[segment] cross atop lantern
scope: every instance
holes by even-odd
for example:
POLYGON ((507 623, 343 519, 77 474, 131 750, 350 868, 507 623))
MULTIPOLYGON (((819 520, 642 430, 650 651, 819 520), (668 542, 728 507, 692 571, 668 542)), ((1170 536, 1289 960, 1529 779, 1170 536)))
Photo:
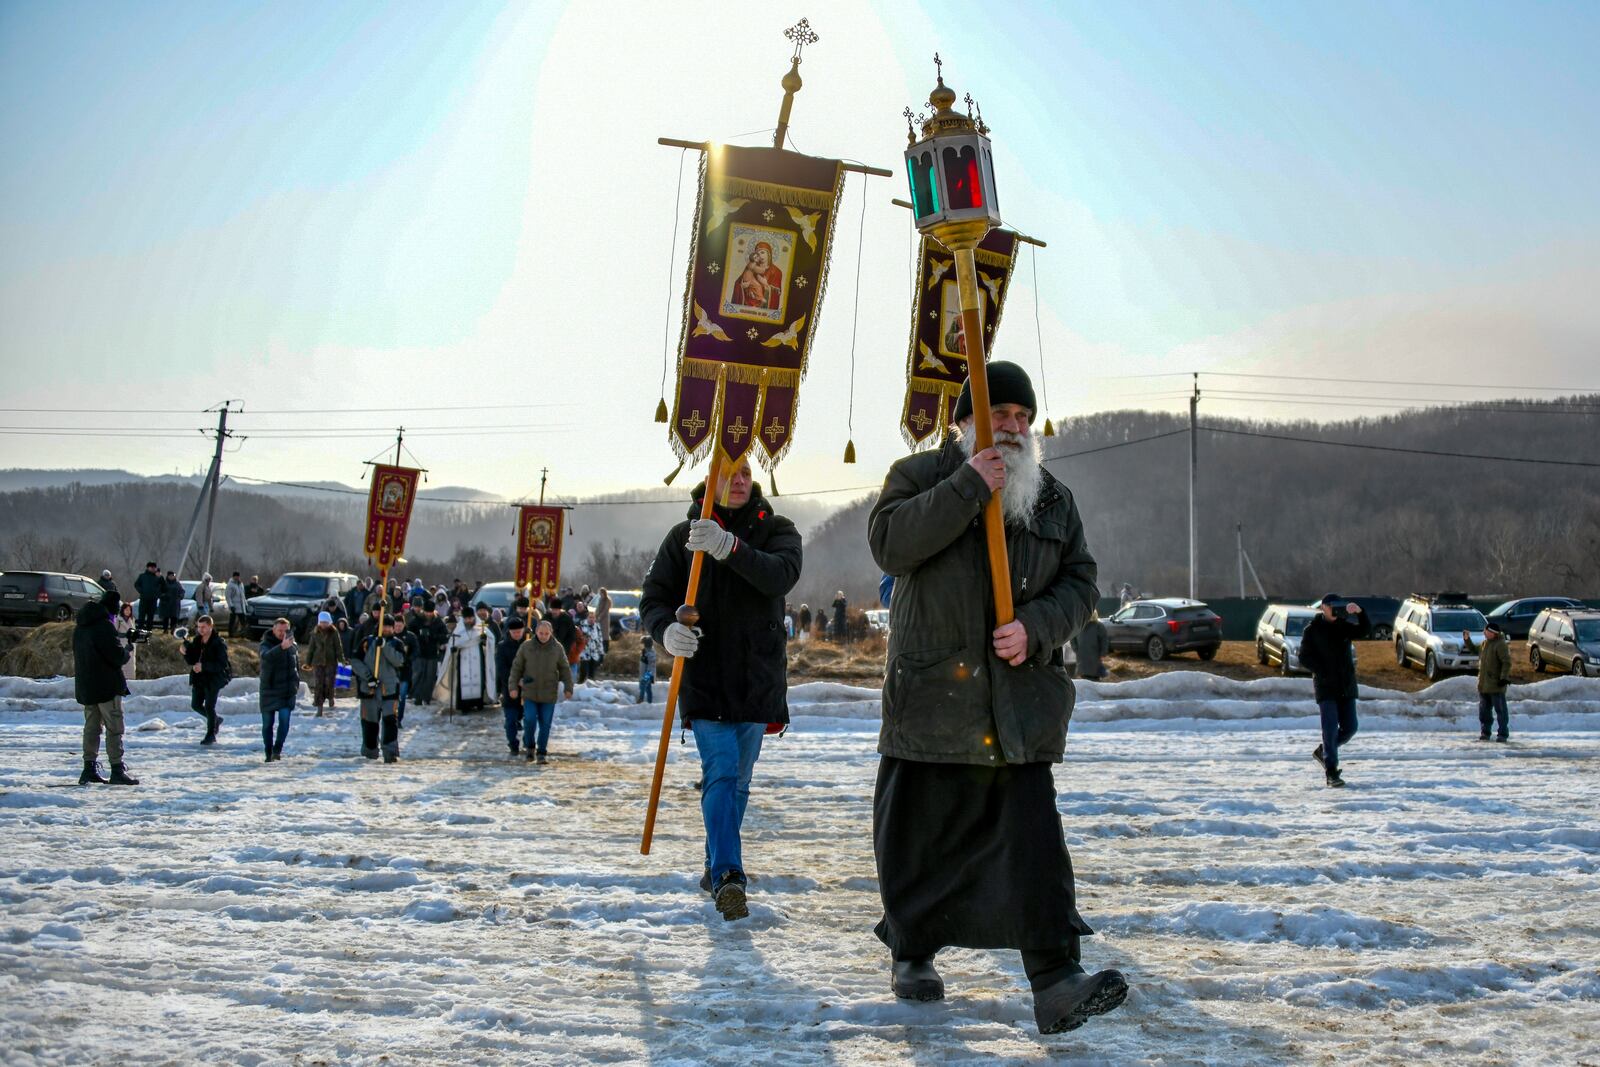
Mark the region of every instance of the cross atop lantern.
POLYGON ((935 53, 938 80, 928 99, 933 112, 921 121, 921 139, 917 137, 910 108, 904 110, 908 125, 908 147, 905 154, 915 224, 919 230, 932 236, 951 251, 975 247, 990 229, 1001 224, 990 143, 980 110, 974 118, 972 96, 965 98, 968 109, 966 115, 953 110, 957 94, 942 81, 942 62, 935 53))

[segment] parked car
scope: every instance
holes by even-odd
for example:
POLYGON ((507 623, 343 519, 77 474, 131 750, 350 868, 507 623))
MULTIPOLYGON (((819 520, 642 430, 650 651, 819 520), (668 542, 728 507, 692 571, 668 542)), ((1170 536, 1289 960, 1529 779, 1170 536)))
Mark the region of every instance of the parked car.
POLYGON ((888 609, 878 608, 880 609, 871 609, 864 612, 869 629, 873 631, 888 634, 890 627, 890 613, 888 609))
POLYGON ((1420 666, 1430 681, 1438 681, 1447 671, 1476 671, 1479 660, 1477 653, 1465 650, 1461 635, 1465 632, 1477 634, 1475 641, 1480 641, 1486 621, 1483 615, 1469 603, 1464 593, 1445 592, 1436 594, 1415 594, 1404 601, 1396 620, 1394 634, 1396 661, 1400 667, 1420 666))
POLYGON ((1582 677, 1600 673, 1600 610, 1584 608, 1552 608, 1542 611, 1532 626, 1528 639, 1530 663, 1535 671, 1541 672, 1548 666, 1582 677))
POLYGON ((1270 604, 1262 616, 1256 628, 1256 651, 1258 662, 1263 665, 1277 665, 1283 675, 1307 670, 1299 664, 1299 650, 1301 638, 1307 625, 1317 612, 1310 608, 1285 604, 1270 604))
MULTIPOLYGON (((631 632, 637 630, 639 623, 638 609, 642 594, 642 588, 628 590, 607 590, 612 602, 610 617, 610 636, 615 639, 625 631, 631 632)), ((597 609, 598 601, 598 592, 591 596, 589 603, 591 612, 597 609)))
POLYGON ((13 625, 71 620, 82 606, 103 596, 105 592, 98 583, 82 575, 60 572, 36 571, 0 571, 0 621, 13 625))
POLYGON ((280 575, 264 595, 248 599, 246 611, 246 631, 252 638, 263 634, 278 617, 288 618, 295 633, 303 640, 314 625, 316 616, 329 597, 342 597, 353 588, 357 580, 356 575, 339 572, 292 572, 280 575))
POLYGON ((200 613, 209 614, 218 625, 225 622, 231 613, 226 601, 225 584, 212 583, 212 604, 203 612, 197 612, 194 596, 199 584, 199 580, 182 580, 180 583, 184 590, 184 598, 180 603, 179 619, 186 623, 192 623, 200 613))
POLYGON ((1137 600, 1115 613, 1105 622, 1110 651, 1140 651, 1153 661, 1159 661, 1176 652, 1195 650, 1203 661, 1213 659, 1222 644, 1222 620, 1202 602, 1180 598, 1137 600))
POLYGON ((1536 597, 1506 601, 1487 613, 1487 619, 1495 624, 1509 638, 1521 640, 1528 638, 1535 619, 1547 608, 1570 608, 1583 609, 1587 606, 1580 601, 1565 597, 1536 597))
POLYGON ((514 600, 522 589, 516 583, 509 581, 499 581, 484 584, 471 597, 469 603, 474 612, 480 604, 487 605, 492 611, 496 609, 509 616, 514 600))
MULTIPOLYGON (((1332 603, 1336 610, 1342 611, 1345 604, 1353 602, 1357 604, 1368 617, 1371 627, 1369 639, 1378 640, 1387 640, 1393 637, 1395 621, 1402 603, 1398 598, 1372 595, 1356 595, 1345 597, 1339 597, 1332 603)), ((1313 609, 1317 608, 1321 601, 1308 605, 1313 609)))

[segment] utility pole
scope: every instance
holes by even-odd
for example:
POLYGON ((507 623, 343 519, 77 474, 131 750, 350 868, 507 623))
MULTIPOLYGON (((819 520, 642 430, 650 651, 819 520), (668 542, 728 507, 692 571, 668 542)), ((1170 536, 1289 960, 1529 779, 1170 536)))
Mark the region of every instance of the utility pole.
POLYGON ((1189 492, 1189 600, 1197 599, 1197 548, 1196 493, 1197 455, 1197 407, 1200 396, 1197 371, 1193 375, 1193 390, 1189 403, 1189 435, 1190 439, 1189 492))
POLYGON ((202 573, 208 573, 211 559, 213 526, 217 491, 220 481, 220 469, 224 442, 231 436, 227 428, 227 418, 234 400, 224 401, 219 411, 219 422, 216 432, 216 445, 211 465, 201 487, 178 560, 177 571, 181 575, 186 565, 195 535, 202 506, 206 506, 206 519, 202 573))
POLYGON ((1242 542, 1242 523, 1236 523, 1239 598, 1243 599, 1246 594, 1245 589, 1244 566, 1244 552, 1242 542))

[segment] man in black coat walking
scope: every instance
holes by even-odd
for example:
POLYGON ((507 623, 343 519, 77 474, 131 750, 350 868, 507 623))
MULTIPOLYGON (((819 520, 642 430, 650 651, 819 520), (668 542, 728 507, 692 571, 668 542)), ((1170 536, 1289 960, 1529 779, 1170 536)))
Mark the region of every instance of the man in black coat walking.
POLYGON ((1036 408, 1031 382, 1017 365, 998 361, 988 367, 995 446, 977 452, 970 386, 964 387, 953 412, 959 430, 937 448, 894 463, 869 518, 869 539, 875 562, 895 578, 874 807, 874 847, 884 912, 875 934, 891 949, 891 991, 904 999, 937 1000, 945 993, 933 956, 947 946, 1020 949, 1040 1033, 1064 1032, 1121 1005, 1128 983, 1115 969, 1088 975, 1080 963, 1080 937, 1093 933, 1076 909, 1073 871, 1058 812, 1052 764, 1062 761, 1075 690, 1065 670, 1062 648, 1088 622, 1097 599, 1096 569, 1071 492, 1045 470, 1031 424, 1036 408), (982 515, 996 493, 1002 501, 1015 620, 1000 626, 995 616, 982 515))
POLYGON ((130 652, 111 622, 120 610, 121 602, 116 592, 107 592, 99 601, 86 604, 78 610, 73 637, 75 699, 84 707, 83 768, 78 784, 105 784, 98 770, 100 735, 104 729, 107 754, 111 763, 110 785, 136 785, 140 783, 126 773, 123 744, 124 724, 121 698, 129 693, 122 670, 130 652))
MULTIPOLYGON (((162 627, 170 633, 177 629, 182 601, 185 595, 182 585, 174 571, 168 570, 162 584, 159 601, 159 616, 162 627)), ((203 613, 203 609, 197 604, 196 609, 197 615, 203 613)))
POLYGON ((749 459, 743 458, 724 472, 717 486, 695 488, 689 519, 674 526, 664 539, 644 579, 640 608, 641 625, 676 659, 673 669, 685 672, 678 693, 683 720, 694 732, 702 770, 701 808, 706 832, 706 868, 702 883, 725 921, 748 916, 740 831, 764 734, 780 730, 789 720, 786 698, 786 634, 783 624, 784 599, 799 578, 802 559, 801 535, 791 521, 775 514, 752 477, 749 459), (685 597, 693 552, 706 554, 696 600, 702 622, 693 629, 676 621, 676 612, 685 597), (705 492, 721 494, 710 519, 700 519, 705 492))
POLYGON ((449 637, 449 630, 438 616, 436 601, 424 598, 421 610, 412 614, 408 627, 418 643, 411 679, 411 698, 414 703, 425 706, 433 703, 434 690, 438 680, 440 660, 449 637))
MULTIPOLYGON (((501 696, 506 741, 510 755, 516 756, 519 752, 524 712, 522 699, 511 695, 510 690, 518 687, 518 682, 513 682, 510 678, 511 667, 517 653, 527 636, 525 619, 514 613, 505 624, 505 637, 497 641, 495 646, 497 690, 501 696)), ((533 742, 530 737, 527 742, 529 751, 533 751, 533 742)))
POLYGON ((159 572, 158 564, 152 561, 147 563, 144 571, 135 581, 135 591, 138 597, 138 626, 143 629, 150 629, 156 620, 159 600, 166 586, 159 572))
POLYGON ((218 696, 231 678, 231 667, 225 640, 216 632, 211 615, 201 615, 195 623, 195 632, 187 637, 183 643, 182 650, 185 661, 190 665, 191 709, 203 716, 207 724, 207 731, 201 742, 202 746, 214 744, 223 719, 215 712, 218 696))
POLYGON ((259 706, 262 719, 262 730, 266 763, 281 759, 300 685, 298 647, 292 633, 290 621, 286 618, 278 618, 264 636, 260 645, 259 706))
POLYGON ((1326 785, 1339 788, 1345 785, 1340 769, 1339 748, 1352 738, 1358 730, 1357 709, 1358 689, 1352 645, 1352 641, 1366 638, 1371 632, 1370 620, 1358 603, 1346 602, 1341 613, 1336 606, 1342 598, 1333 593, 1322 597, 1317 615, 1307 624, 1301 639, 1299 660, 1313 675, 1314 691, 1321 718, 1322 741, 1313 752, 1313 757, 1324 769, 1326 785))

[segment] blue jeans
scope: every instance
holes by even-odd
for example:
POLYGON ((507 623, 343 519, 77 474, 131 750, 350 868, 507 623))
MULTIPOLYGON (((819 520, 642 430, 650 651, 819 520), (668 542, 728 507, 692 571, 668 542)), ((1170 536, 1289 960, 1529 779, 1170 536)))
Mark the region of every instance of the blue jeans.
POLYGON ((1484 736, 1488 736, 1495 719, 1498 719, 1498 737, 1503 738, 1509 737, 1509 714, 1505 692, 1493 694, 1479 693, 1479 716, 1481 731, 1484 736))
POLYGON ((548 739, 557 705, 553 702, 545 702, 525 701, 523 705, 523 732, 524 746, 533 750, 539 755, 546 755, 548 739))
POLYGON ((706 833, 706 856, 714 888, 724 873, 732 869, 743 873, 740 831, 748 800, 754 766, 759 756, 766 727, 764 723, 727 723, 693 719, 691 726, 695 736, 702 767, 702 810, 706 833))
POLYGON ((646 675, 641 677, 639 684, 639 702, 648 703, 653 703, 653 676, 646 675))
POLYGON ((410 683, 409 678, 403 677, 398 683, 397 706, 397 716, 398 720, 403 722, 403 718, 410 689, 410 683))
POLYGON ((1353 698, 1342 699, 1318 701, 1321 719, 1325 768, 1330 772, 1339 768, 1338 749, 1358 732, 1357 701, 1353 698))
POLYGON ((523 707, 515 703, 502 706, 505 733, 508 748, 515 753, 519 748, 523 719, 525 713, 523 707))
POLYGON ((291 714, 295 706, 291 705, 272 711, 261 711, 262 733, 265 750, 272 751, 281 750, 289 733, 291 714))

